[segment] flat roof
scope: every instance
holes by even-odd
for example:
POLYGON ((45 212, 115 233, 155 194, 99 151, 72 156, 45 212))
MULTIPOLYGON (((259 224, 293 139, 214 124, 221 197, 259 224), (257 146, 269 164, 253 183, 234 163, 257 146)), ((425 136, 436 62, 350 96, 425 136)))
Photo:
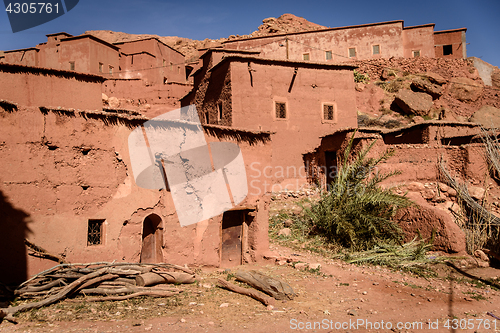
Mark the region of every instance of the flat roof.
POLYGON ((199 49, 199 51, 207 50, 199 57, 202 58, 209 54, 210 53, 214 52, 229 53, 251 54, 258 54, 262 53, 260 51, 240 50, 229 49, 221 48, 209 48, 205 49, 199 49))
POLYGON ((339 68, 344 69, 355 69, 359 66, 343 63, 316 62, 307 61, 287 60, 276 59, 272 59, 256 57, 242 56, 234 55, 230 55, 225 57, 219 62, 209 69, 209 71, 213 71, 224 63, 230 61, 252 61, 252 62, 268 64, 289 66, 304 67, 314 67, 316 68, 321 67, 331 69, 339 68))
POLYGON ((17 49, 13 50, 3 51, 5 53, 10 53, 14 52, 25 51, 34 50, 39 51, 39 49, 35 47, 31 47, 29 48, 17 49))
POLYGON ((419 25, 404 27, 403 30, 412 29, 427 27, 434 27, 435 25, 434 23, 431 23, 427 24, 419 25))
POLYGON ((76 78, 82 80, 93 82, 103 82, 107 79, 103 77, 103 76, 72 71, 52 69, 43 67, 29 66, 13 64, 5 63, 0 63, 0 71, 14 73, 28 73, 46 75, 51 75, 63 77, 68 78, 76 78))
POLYGON ((304 34, 330 31, 348 29, 361 28, 365 27, 381 25, 390 24, 394 24, 399 23, 404 24, 404 20, 397 20, 393 21, 389 21, 357 25, 338 27, 322 29, 305 31, 289 33, 273 34, 271 35, 252 37, 224 41, 223 44, 227 44, 241 41, 250 40, 269 38, 284 36, 304 34))
POLYGON ((64 35, 70 37, 74 36, 70 34, 65 32, 59 32, 57 33, 47 34, 46 37, 48 37, 60 35, 64 35))
POLYGON ((97 42, 112 48, 116 50, 117 51, 119 51, 119 48, 114 45, 103 40, 92 35, 86 34, 81 34, 83 35, 74 36, 61 39, 61 41, 65 41, 72 40, 88 38, 93 40, 97 42))
POLYGON ((437 31, 434 31, 434 34, 448 33, 455 32, 463 31, 467 31, 467 28, 463 27, 464 28, 453 29, 437 31))
POLYGON ((122 44, 138 42, 150 40, 154 39, 155 40, 168 47, 169 48, 185 57, 185 55, 179 51, 175 49, 167 44, 163 42, 157 37, 148 37, 144 38, 135 40, 119 42, 112 43, 115 45, 119 45, 122 44))

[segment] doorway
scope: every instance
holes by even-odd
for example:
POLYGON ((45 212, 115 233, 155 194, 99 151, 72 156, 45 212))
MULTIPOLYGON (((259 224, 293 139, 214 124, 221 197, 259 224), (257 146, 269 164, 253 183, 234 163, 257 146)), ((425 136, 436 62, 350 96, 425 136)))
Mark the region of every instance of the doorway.
POLYGON ((325 151, 326 180, 326 185, 327 189, 330 189, 331 183, 333 182, 337 175, 338 170, 337 155, 337 151, 325 151))
POLYGON ((248 222, 251 220, 248 216, 249 210, 230 210, 232 211, 227 211, 223 214, 221 238, 221 266, 225 267, 241 265, 243 262, 243 254, 247 247, 248 222))
POLYGON ((163 233, 162 220, 158 215, 154 214, 150 214, 143 220, 142 241, 140 260, 141 263, 159 263, 163 262, 162 246, 163 242, 163 233))

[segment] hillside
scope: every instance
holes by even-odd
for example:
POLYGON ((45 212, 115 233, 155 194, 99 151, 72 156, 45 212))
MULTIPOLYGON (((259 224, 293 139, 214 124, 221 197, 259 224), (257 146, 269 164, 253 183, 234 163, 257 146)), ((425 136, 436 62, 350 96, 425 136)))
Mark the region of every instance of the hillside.
POLYGON ((264 19, 262 24, 252 34, 243 36, 235 35, 228 36, 228 38, 197 40, 182 37, 172 36, 162 36, 151 34, 132 34, 121 32, 116 32, 108 30, 94 30, 86 31, 85 34, 89 34, 111 43, 130 41, 153 37, 159 38, 162 42, 177 50, 185 55, 187 61, 195 61, 198 56, 198 49, 202 48, 215 47, 220 46, 223 41, 230 39, 235 39, 262 36, 273 34, 297 32, 322 29, 326 27, 310 22, 303 18, 290 14, 284 14, 277 18, 272 17, 264 19))

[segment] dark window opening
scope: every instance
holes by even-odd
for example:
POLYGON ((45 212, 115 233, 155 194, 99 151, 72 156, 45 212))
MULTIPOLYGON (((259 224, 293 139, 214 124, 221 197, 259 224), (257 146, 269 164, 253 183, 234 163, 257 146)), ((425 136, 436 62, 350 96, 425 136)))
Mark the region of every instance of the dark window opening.
POLYGON ((349 48, 349 58, 357 57, 356 56, 356 49, 354 48, 349 48))
POLYGON ((223 117, 223 107, 222 102, 221 102, 217 104, 218 112, 218 121, 221 122, 223 117))
POLYGON ((275 105, 276 118, 283 119, 287 118, 286 117, 286 103, 276 102, 275 105))
POLYGON ((88 229, 87 246, 98 245, 103 244, 102 238, 103 234, 103 225, 105 220, 101 219, 91 219, 89 220, 88 221, 88 229))
POLYGON ((81 186, 84 191, 85 191, 91 186, 85 185, 83 185, 81 186))
POLYGON ((69 62, 70 66, 70 70, 75 70, 75 62, 69 62))
POLYGON ((326 60, 331 60, 332 58, 332 51, 327 51, 326 50, 325 55, 326 60))
POLYGON ((163 84, 167 84, 168 81, 166 77, 164 77, 163 82, 163 84))
POLYGON ((205 114, 205 122, 206 124, 210 124, 210 121, 209 114, 207 111, 205 114))
POLYGON ((102 73, 103 71, 103 63, 99 63, 99 72, 102 73))
POLYGON ((419 57, 420 55, 420 50, 417 50, 412 52, 413 53, 413 57, 419 57))
POLYGON ((334 106, 332 105, 325 104, 323 107, 323 116, 324 120, 334 120, 334 106))
POLYGON ((444 45, 443 48, 443 55, 452 55, 453 53, 453 49, 452 45, 444 45))

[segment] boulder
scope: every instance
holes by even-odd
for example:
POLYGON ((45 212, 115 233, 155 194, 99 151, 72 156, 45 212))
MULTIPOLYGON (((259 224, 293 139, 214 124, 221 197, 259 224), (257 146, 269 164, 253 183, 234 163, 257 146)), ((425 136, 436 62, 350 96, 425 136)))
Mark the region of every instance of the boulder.
POLYGON ((111 109, 115 109, 119 108, 120 104, 120 102, 118 98, 114 97, 109 97, 108 102, 109 106, 111 109))
POLYGON ((435 84, 442 85, 446 83, 447 82, 445 78, 444 79, 441 75, 431 72, 426 72, 425 74, 421 74, 421 75, 426 77, 430 82, 435 84))
POLYGON ((279 231, 278 236, 283 236, 287 237, 291 236, 291 229, 289 228, 284 228, 279 231))
POLYGON ((412 118, 412 122, 416 124, 425 122, 425 119, 423 117, 419 116, 415 116, 412 118))
POLYGON ((480 83, 471 79, 463 77, 459 77, 451 79, 450 93, 452 97, 460 101, 465 102, 473 102, 477 100, 481 96, 483 92, 483 85, 480 83))
POLYGON ((498 88, 500 88, 500 70, 496 69, 496 71, 495 69, 491 75, 492 86, 498 88))
POLYGON ((405 242, 411 241, 420 232, 423 238, 430 239, 432 232, 434 229, 436 233, 433 250, 444 251, 450 253, 457 253, 466 251, 466 245, 465 234, 455 222, 449 214, 439 209, 429 205, 422 205, 405 208, 399 211, 394 218, 405 233, 405 242))
POLYGON ((485 191, 484 189, 480 187, 470 186, 468 189, 471 197, 476 200, 479 201, 483 200, 485 195, 485 191))
POLYGON ((429 94, 433 99, 437 99, 438 98, 443 94, 443 90, 442 87, 427 80, 423 79, 419 77, 417 77, 412 80, 411 86, 412 90, 423 92, 429 94))
POLYGON ((426 93, 419 92, 415 92, 408 90, 404 89, 399 91, 395 98, 394 103, 404 112, 411 115, 426 116, 429 112, 433 104, 432 97, 426 93))
POLYGON ((500 109, 493 107, 494 106, 485 105, 473 114, 468 121, 480 124, 484 127, 489 128, 500 128, 500 109))
POLYGON ((392 80, 396 78, 397 77, 396 70, 395 70, 388 68, 384 68, 381 75, 381 79, 385 81, 390 80, 392 80))
POLYGON ((409 191, 418 192, 422 191, 426 189, 424 185, 422 183, 418 182, 412 182, 407 185, 407 190, 409 191))

